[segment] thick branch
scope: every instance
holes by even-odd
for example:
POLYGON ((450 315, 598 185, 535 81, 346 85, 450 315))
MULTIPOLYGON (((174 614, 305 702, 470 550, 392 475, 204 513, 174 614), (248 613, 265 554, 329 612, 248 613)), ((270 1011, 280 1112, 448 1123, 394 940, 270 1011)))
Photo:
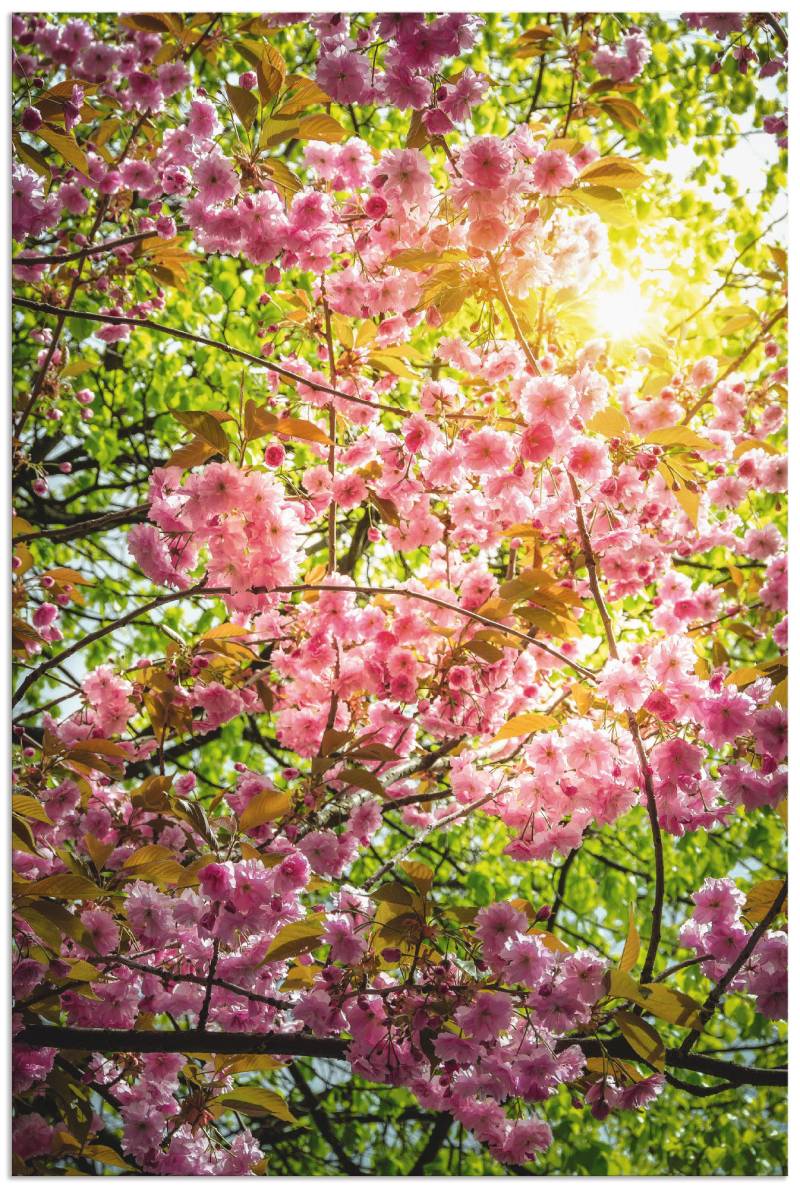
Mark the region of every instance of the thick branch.
MULTIPOLYGON (((667 1049, 665 1058, 666 1066, 716 1077, 729 1082, 731 1086, 753 1085, 782 1087, 787 1085, 787 1068, 772 1068, 768 1069, 733 1064, 700 1054, 685 1052, 680 1049, 667 1049)), ((566 1037, 557 1043, 556 1050, 562 1050, 572 1044, 578 1044, 587 1057, 600 1057, 604 1055, 625 1060, 641 1060, 623 1037, 600 1041, 596 1038, 566 1037)))
MULTIPOLYGON (((286 1035, 212 1032, 189 1029, 181 1031, 146 1031, 78 1028, 33 1024, 23 1029, 16 1038, 17 1042, 33 1048, 48 1048, 89 1052, 120 1053, 168 1052, 237 1055, 261 1054, 338 1059, 346 1059, 348 1041, 336 1038, 319 1038, 305 1034, 286 1035)), ((783 1068, 766 1069, 732 1064, 699 1054, 667 1050, 666 1065, 728 1080, 732 1085, 783 1086, 787 1085, 787 1070, 783 1068)), ((587 1056, 606 1054, 624 1059, 640 1059, 622 1038, 602 1042, 594 1038, 566 1037, 556 1045, 560 1049, 577 1042, 587 1056)))
POLYGON ((54 254, 38 256, 17 256, 12 259, 12 267, 20 266, 29 267, 42 265, 47 266, 55 266, 78 260, 108 251, 113 251, 121 247, 148 239, 159 240, 158 232, 150 231, 134 233, 85 247, 66 254, 54 254))
POLYGON ((447 1138, 453 1119, 449 1113, 441 1113, 436 1119, 425 1144, 408 1173, 408 1175, 423 1175, 426 1167, 436 1156, 447 1138))
POLYGON ((237 1055, 261 1054, 346 1059, 348 1041, 334 1038, 319 1038, 303 1034, 287 1034, 283 1035, 200 1031, 196 1029, 177 1031, 128 1031, 109 1029, 88 1029, 34 1024, 25 1028, 16 1038, 18 1042, 34 1048, 51 1047, 63 1050, 112 1053, 168 1052, 237 1055))
POLYGON ((63 543, 125 524, 144 522, 147 518, 150 504, 141 504, 136 507, 122 509, 92 518, 88 518, 71 526, 56 530, 48 530, 24 533, 14 537, 14 545, 44 539, 49 543, 63 543))

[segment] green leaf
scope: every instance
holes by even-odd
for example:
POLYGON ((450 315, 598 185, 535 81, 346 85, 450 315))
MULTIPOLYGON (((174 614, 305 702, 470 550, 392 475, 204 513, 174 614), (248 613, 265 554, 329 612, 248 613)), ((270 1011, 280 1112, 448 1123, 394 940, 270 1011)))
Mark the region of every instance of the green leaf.
POLYGON ((664 446, 680 446, 693 451, 701 451, 713 448, 713 443, 690 429, 679 425, 652 430, 644 439, 647 444, 658 444, 664 446))
POLYGON ((335 119, 331 116, 326 114, 317 114, 303 118, 300 122, 298 128, 298 137, 305 140, 316 140, 328 143, 338 143, 346 139, 347 133, 344 127, 335 119))
POLYGON ((259 93, 263 104, 268 103, 280 93, 283 85, 286 73, 286 65, 280 53, 272 46, 268 44, 263 47, 262 55, 256 64, 256 70, 259 93))
POLYGON ((617 189, 633 189, 641 185, 647 178, 646 171, 637 163, 626 158, 615 156, 607 156, 592 162, 583 169, 579 176, 579 181, 588 181, 617 189))
MULTIPOLYGON (((181 424, 226 458, 228 457, 230 442, 217 419, 211 413, 190 411, 174 411, 173 415, 181 424)), ((226 415, 225 419, 229 419, 226 415)))
MULTIPOLYGON (((764 919, 772 907, 785 885, 785 881, 781 879, 767 879, 756 884, 749 889, 742 913, 750 922, 757 923, 764 919)), ((788 911, 788 899, 784 901, 780 915, 786 915, 788 911)))
POLYGON ((285 815, 291 809, 292 801, 286 794, 269 789, 258 793, 251 799, 242 812, 239 821, 240 829, 245 832, 255 829, 266 823, 277 819, 285 815))
POLYGON ((635 1003, 657 1017, 682 1027, 697 1030, 703 1030, 701 1004, 688 995, 659 983, 638 984, 624 971, 611 969, 606 976, 608 992, 611 997, 622 998, 635 1003))
POLYGON ((229 100, 236 114, 245 128, 249 129, 252 125, 258 112, 259 105, 258 100, 252 92, 234 84, 226 83, 226 90, 229 100))
POLYGON ((608 438, 623 437, 631 433, 631 425, 626 415, 621 410, 609 405, 595 414, 586 423, 586 429, 594 433, 598 433, 608 438))
POLYGON ((73 136, 66 134, 47 124, 42 124, 35 134, 56 150, 66 163, 74 167, 84 174, 88 173, 88 161, 84 152, 79 147, 73 136))
POLYGON ((374 773, 359 767, 348 767, 339 773, 337 778, 346 784, 355 786, 367 790, 384 799, 388 798, 387 794, 380 780, 374 773))
POLYGON ((313 442, 324 445, 331 445, 331 439, 321 428, 312 422, 304 419, 286 416, 278 419, 274 427, 275 432, 290 437, 313 442))
POLYGON ((331 97, 313 80, 297 75, 288 75, 285 80, 285 90, 290 96, 274 114, 276 118, 283 118, 301 113, 308 107, 316 104, 327 105, 332 102, 331 97))
POLYGON ((137 1173, 137 1169, 109 1146, 102 1144, 89 1144, 83 1148, 83 1154, 87 1157, 101 1163, 106 1166, 117 1168, 126 1171, 137 1173))
POLYGON ((597 103, 605 109, 619 125, 627 130, 635 131, 644 118, 644 114, 638 106, 630 100, 618 95, 609 96, 605 95, 597 99, 597 103))
POLYGON ((423 862, 414 860, 400 862, 400 868, 414 883, 421 895, 426 896, 430 893, 435 877, 433 869, 423 862))
POLYGON ((18 883, 14 885, 14 894, 22 894, 29 898, 39 898, 46 897, 67 900, 95 899, 103 895, 103 889, 84 876, 65 873, 46 877, 31 883, 18 883))

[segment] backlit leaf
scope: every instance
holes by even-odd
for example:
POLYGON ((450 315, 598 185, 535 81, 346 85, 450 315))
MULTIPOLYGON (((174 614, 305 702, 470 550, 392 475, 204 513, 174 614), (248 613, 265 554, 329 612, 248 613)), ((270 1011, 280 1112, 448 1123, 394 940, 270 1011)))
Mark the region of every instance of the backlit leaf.
POLYGON ((279 961, 311 951, 322 944, 321 937, 324 927, 324 918, 320 915, 314 915, 302 920, 289 924, 280 929, 267 952, 265 961, 279 961))
POLYGON ((665 1067, 666 1052, 663 1041, 653 1026, 631 1012, 620 1010, 615 1013, 614 1018, 622 1034, 632 1049, 652 1066, 662 1072, 665 1067))
POLYGON ((555 729, 558 725, 558 721, 551 715, 539 712, 529 712, 514 717, 504 724, 491 741, 495 742, 511 738, 525 736, 532 733, 555 729))

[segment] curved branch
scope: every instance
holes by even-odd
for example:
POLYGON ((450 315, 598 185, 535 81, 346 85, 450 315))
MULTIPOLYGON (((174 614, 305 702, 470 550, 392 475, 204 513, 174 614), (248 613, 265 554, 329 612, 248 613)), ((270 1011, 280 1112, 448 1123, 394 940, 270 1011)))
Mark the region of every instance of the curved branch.
MULTIPOLYGON (((665 1066, 716 1077, 728 1081, 733 1087, 748 1085, 768 1087, 785 1087, 789 1081, 787 1068, 762 1068, 740 1065, 720 1060, 701 1054, 696 1054, 678 1049, 667 1049, 665 1056, 665 1066)), ((642 1057, 636 1054, 624 1038, 619 1036, 609 1040, 578 1036, 566 1037, 556 1043, 556 1050, 561 1051, 573 1044, 579 1045, 586 1057, 600 1057, 604 1055, 625 1060, 641 1061, 642 1057)))
POLYGON ((82 637, 73 644, 56 655, 45 660, 25 677, 12 697, 12 706, 16 704, 36 681, 47 672, 60 664, 86 646, 102 638, 118 628, 125 626, 141 615, 184 597, 193 591, 175 591, 156 598, 143 606, 138 607, 110 623, 82 637))
POLYGON ((397 406, 370 401, 360 397, 349 395, 327 385, 298 374, 266 359, 221 342, 149 319, 96 313, 83 310, 77 311, 21 297, 12 297, 12 303, 21 307, 56 316, 61 321, 71 318, 98 322, 103 324, 124 325, 152 330, 170 337, 213 348, 273 372, 290 382, 302 384, 314 390, 373 409, 393 413, 404 418, 411 417, 412 411, 397 406))
POLYGON ((763 327, 747 348, 726 368, 722 374, 706 387, 700 397, 687 411, 682 419, 681 424, 687 425, 708 400, 713 390, 741 365, 746 360, 756 347, 767 335, 773 326, 787 314, 789 305, 784 305, 763 327))
POLYGON ((437 1118, 429 1134, 427 1141, 407 1174, 411 1176, 424 1174, 425 1168, 436 1156, 447 1138, 453 1119, 449 1113, 441 1113, 437 1118))
MULTIPOLYGON (((338 1038, 319 1038, 305 1034, 267 1034, 212 1032, 189 1029, 178 1031, 145 1031, 64 1027, 45 1024, 33 1024, 25 1027, 16 1037, 14 1041, 30 1047, 105 1053, 188 1052, 231 1055, 261 1054, 346 1059, 349 1041, 338 1038)), ((736 1065, 699 1054, 685 1053, 678 1049, 666 1052, 667 1066, 722 1078, 737 1086, 745 1085, 783 1087, 787 1085, 787 1068, 762 1068, 736 1065)), ((617 1058, 641 1060, 623 1038, 602 1042, 594 1038, 566 1037, 556 1045, 559 1050, 578 1043, 586 1055, 600 1055, 604 1052, 617 1058)))
POLYGON ((289 1071, 317 1128, 334 1154, 341 1170, 345 1174, 351 1176, 361 1176, 365 1174, 362 1170, 349 1156, 340 1143, 331 1125, 327 1115, 320 1105, 299 1069, 292 1063, 289 1071))
POLYGON ((149 512, 149 504, 141 504, 134 508, 127 508, 81 521, 71 526, 56 530, 47 530, 24 533, 14 536, 13 545, 44 539, 49 543, 63 543, 114 527, 125 524, 145 522, 149 512))
MULTIPOLYGON (((406 597, 423 601, 455 614, 459 614, 483 625, 516 637, 556 658, 584 678, 595 681, 595 674, 562 653, 527 634, 459 606, 420 592, 393 587, 353 586, 299 584, 299 585, 269 587, 255 586, 251 592, 259 594, 281 593, 286 594, 313 591, 406 597)), ((230 587, 211 587, 200 584, 183 591, 174 591, 159 597, 82 638, 58 654, 45 660, 26 676, 12 698, 12 706, 16 704, 30 687, 43 675, 83 648, 118 628, 126 625, 139 616, 168 603, 187 597, 227 595, 231 593, 230 587)))
POLYGON ((152 230, 143 232, 134 233, 97 244, 88 246, 63 255, 22 256, 18 255, 12 259, 12 267, 54 266, 79 260, 108 251, 113 251, 118 248, 147 239, 160 240, 158 233, 152 230))
MULTIPOLYGON (((646 804, 653 842, 655 865, 655 884, 651 931, 641 977, 642 982, 649 981, 653 971, 660 941, 665 889, 663 842, 658 819, 658 812, 652 776, 636 718, 632 711, 627 712, 628 729, 636 750, 645 791, 646 804)), ((618 651, 612 623, 600 588, 596 560, 580 501, 580 491, 572 474, 568 476, 575 503, 576 517, 588 575, 589 584, 603 624, 610 655, 618 660, 618 651)))

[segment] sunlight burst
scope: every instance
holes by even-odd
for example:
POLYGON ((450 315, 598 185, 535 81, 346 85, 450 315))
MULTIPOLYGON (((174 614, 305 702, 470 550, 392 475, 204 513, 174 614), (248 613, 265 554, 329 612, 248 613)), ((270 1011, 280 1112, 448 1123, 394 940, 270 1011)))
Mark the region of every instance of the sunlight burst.
POLYGON ((597 328, 603 335, 616 340, 631 340, 642 334, 653 321, 653 313, 649 297, 643 293, 640 283, 630 278, 619 284, 615 284, 598 293, 593 302, 593 320, 597 328))

